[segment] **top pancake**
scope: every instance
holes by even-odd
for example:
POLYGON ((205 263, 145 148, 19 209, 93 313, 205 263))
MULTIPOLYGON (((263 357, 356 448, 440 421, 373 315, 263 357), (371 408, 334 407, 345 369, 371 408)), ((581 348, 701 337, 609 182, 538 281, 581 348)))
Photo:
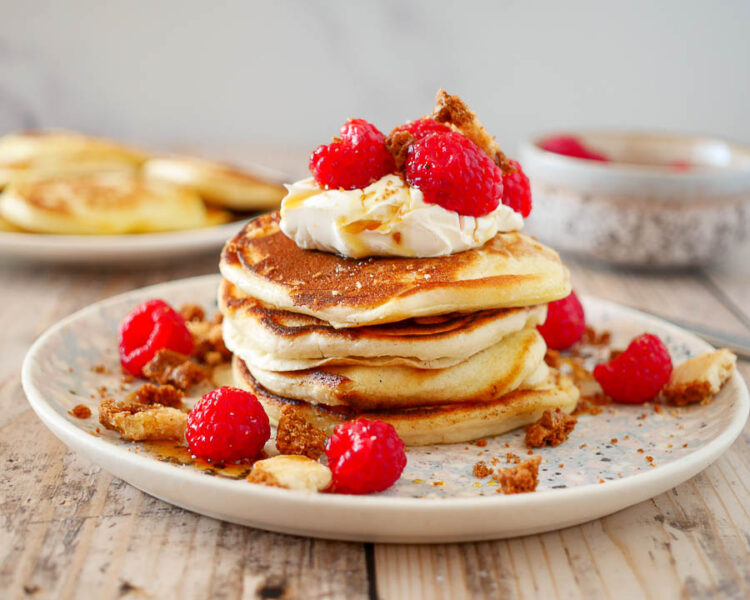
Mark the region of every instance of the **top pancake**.
POLYGON ((366 259, 351 259, 328 253, 301 249, 279 230, 279 212, 274 212, 254 220, 224 246, 220 267, 223 276, 244 292, 271 306, 316 317, 338 328, 393 322, 415 317, 544 304, 567 296, 570 292, 569 274, 554 251, 519 232, 499 234, 480 248, 449 256, 430 258, 371 257, 366 259))

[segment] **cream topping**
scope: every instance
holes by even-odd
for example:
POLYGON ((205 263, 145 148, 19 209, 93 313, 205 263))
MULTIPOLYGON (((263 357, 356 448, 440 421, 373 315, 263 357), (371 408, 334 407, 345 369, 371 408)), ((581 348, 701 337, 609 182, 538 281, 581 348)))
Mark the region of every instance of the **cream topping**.
POLYGON ((449 255, 482 246, 499 232, 510 232, 522 229, 523 219, 519 214, 501 203, 489 214, 480 217, 464 216, 435 204, 426 203, 420 190, 409 186, 400 176, 391 174, 362 189, 346 190, 327 190, 322 188, 310 177, 287 186, 288 192, 282 203, 280 228, 301 248, 327 251, 354 258, 374 256, 431 257, 449 255))

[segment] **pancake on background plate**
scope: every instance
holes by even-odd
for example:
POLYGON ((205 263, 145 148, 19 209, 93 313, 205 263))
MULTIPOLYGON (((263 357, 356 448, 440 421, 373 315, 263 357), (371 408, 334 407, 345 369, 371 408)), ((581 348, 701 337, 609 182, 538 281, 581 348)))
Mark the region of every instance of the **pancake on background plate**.
POLYGON ((47 132, 23 132, 7 135, 0 138, 0 188, 17 179, 34 178, 106 172, 135 172, 148 156, 145 152, 108 140, 65 131, 51 131, 47 132))
POLYGON ((145 177, 187 187, 196 191, 207 202, 216 206, 239 211, 259 211, 277 208, 286 192, 283 186, 236 167, 200 159, 183 157, 159 157, 148 160, 143 167, 145 177))
POLYGON ((122 234, 167 231, 205 226, 207 219, 206 208, 199 196, 188 190, 174 186, 146 181, 121 172, 13 182, 0 195, 0 216, 14 225, 33 232, 66 235, 122 234))

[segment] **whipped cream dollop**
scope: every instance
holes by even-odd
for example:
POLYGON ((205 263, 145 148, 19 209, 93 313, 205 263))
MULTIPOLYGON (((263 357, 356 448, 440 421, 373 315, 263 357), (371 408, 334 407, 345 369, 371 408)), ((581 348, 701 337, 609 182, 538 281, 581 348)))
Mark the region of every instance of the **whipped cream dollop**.
POLYGON ((390 174, 362 189, 346 190, 321 188, 311 177, 287 186, 288 193, 281 204, 281 230, 300 247, 337 253, 353 258, 373 256, 431 257, 449 255, 482 246, 499 232, 509 232, 521 229, 524 223, 521 215, 501 203, 489 214, 480 217, 464 216, 435 204, 426 203, 420 190, 410 186, 398 175, 390 174))

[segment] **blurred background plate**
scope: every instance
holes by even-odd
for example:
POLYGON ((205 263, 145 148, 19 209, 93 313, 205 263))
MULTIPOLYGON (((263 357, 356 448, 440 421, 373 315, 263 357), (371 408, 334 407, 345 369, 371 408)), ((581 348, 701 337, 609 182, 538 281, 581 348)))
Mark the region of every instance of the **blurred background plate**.
POLYGON ((226 240, 239 231, 248 220, 244 220, 213 227, 191 230, 159 233, 105 236, 70 236, 0 232, 0 256, 4 259, 40 262, 90 264, 116 263, 125 265, 159 263, 187 258, 211 252, 218 254, 226 240))

